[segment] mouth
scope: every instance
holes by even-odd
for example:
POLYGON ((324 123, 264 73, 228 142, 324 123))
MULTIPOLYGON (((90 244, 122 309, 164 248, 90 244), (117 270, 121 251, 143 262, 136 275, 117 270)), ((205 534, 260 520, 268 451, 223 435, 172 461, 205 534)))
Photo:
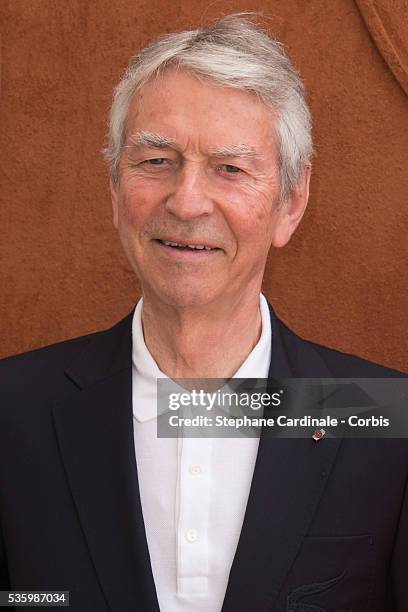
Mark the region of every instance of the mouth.
POLYGON ((174 251, 195 253, 196 254, 206 254, 222 250, 218 247, 210 246, 206 244, 194 243, 189 243, 177 242, 168 240, 160 239, 155 239, 154 241, 159 244, 166 248, 174 251))

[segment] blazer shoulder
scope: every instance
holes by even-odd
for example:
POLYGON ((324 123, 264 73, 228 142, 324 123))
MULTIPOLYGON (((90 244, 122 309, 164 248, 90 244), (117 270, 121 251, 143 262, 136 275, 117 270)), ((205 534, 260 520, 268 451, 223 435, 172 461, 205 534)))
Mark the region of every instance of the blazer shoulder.
POLYGON ((365 359, 361 357, 332 348, 320 344, 304 338, 298 335, 279 319, 278 321, 281 335, 289 353, 296 355, 298 360, 304 363, 311 359, 313 355, 320 359, 333 377, 356 378, 374 378, 406 377, 408 374, 365 359))
POLYGON ((103 344, 104 338, 120 333, 120 329, 129 324, 130 313, 111 327, 42 347, 26 352, 0 359, 0 387, 3 391, 12 387, 23 385, 27 388, 33 385, 42 385, 45 381, 50 387, 60 377, 64 377, 64 371, 82 352, 88 345, 96 340, 103 344))

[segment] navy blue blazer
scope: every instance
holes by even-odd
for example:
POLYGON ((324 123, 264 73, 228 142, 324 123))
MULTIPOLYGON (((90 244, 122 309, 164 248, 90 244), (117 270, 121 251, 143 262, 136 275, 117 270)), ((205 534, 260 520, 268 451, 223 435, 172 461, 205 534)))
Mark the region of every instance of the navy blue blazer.
MULTIPOLYGON (((139 495, 133 433, 131 381, 131 313, 112 328, 0 361, 0 588, 19 590, 70 590, 71 612, 159 612, 147 545, 139 495)), ((360 439, 274 439, 262 435, 241 534, 229 578, 222 612, 397 612, 408 611, 408 440, 360 439)), ((271 307, 272 351, 269 379, 293 377, 385 377, 402 375, 372 363, 303 340, 278 320, 271 307)))

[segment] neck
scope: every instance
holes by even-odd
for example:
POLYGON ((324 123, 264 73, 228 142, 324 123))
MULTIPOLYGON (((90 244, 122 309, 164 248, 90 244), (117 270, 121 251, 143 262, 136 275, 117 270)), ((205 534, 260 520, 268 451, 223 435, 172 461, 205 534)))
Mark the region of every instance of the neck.
POLYGON ((150 299, 145 294, 143 300, 142 321, 145 344, 161 371, 171 378, 231 378, 240 367, 259 340, 262 329, 262 325, 259 304, 259 292, 251 296, 245 295, 239 296, 233 301, 214 304, 204 309, 195 307, 179 308, 150 299))

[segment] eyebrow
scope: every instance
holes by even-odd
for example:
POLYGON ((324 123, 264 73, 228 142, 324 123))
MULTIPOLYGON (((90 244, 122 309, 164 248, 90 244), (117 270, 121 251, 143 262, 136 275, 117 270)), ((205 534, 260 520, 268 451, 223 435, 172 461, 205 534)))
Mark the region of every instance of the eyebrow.
POLYGON ((144 130, 138 130, 135 134, 131 135, 129 139, 132 144, 126 146, 131 146, 138 145, 155 148, 161 149, 166 148, 176 148, 177 144, 176 140, 162 135, 144 130))
POLYGON ((234 157, 251 157, 255 158, 259 156, 255 149, 249 145, 243 144, 234 145, 226 146, 210 150, 209 154, 215 157, 225 158, 234 157))
MULTIPOLYGON (((158 149, 173 149, 180 152, 180 147, 175 139, 145 130, 138 130, 137 132, 129 137, 131 145, 124 145, 128 147, 135 146, 143 146, 158 149)), ((208 154, 213 157, 226 158, 256 158, 260 156, 253 147, 245 144, 235 144, 237 145, 224 146, 212 149, 208 151, 208 154)))

